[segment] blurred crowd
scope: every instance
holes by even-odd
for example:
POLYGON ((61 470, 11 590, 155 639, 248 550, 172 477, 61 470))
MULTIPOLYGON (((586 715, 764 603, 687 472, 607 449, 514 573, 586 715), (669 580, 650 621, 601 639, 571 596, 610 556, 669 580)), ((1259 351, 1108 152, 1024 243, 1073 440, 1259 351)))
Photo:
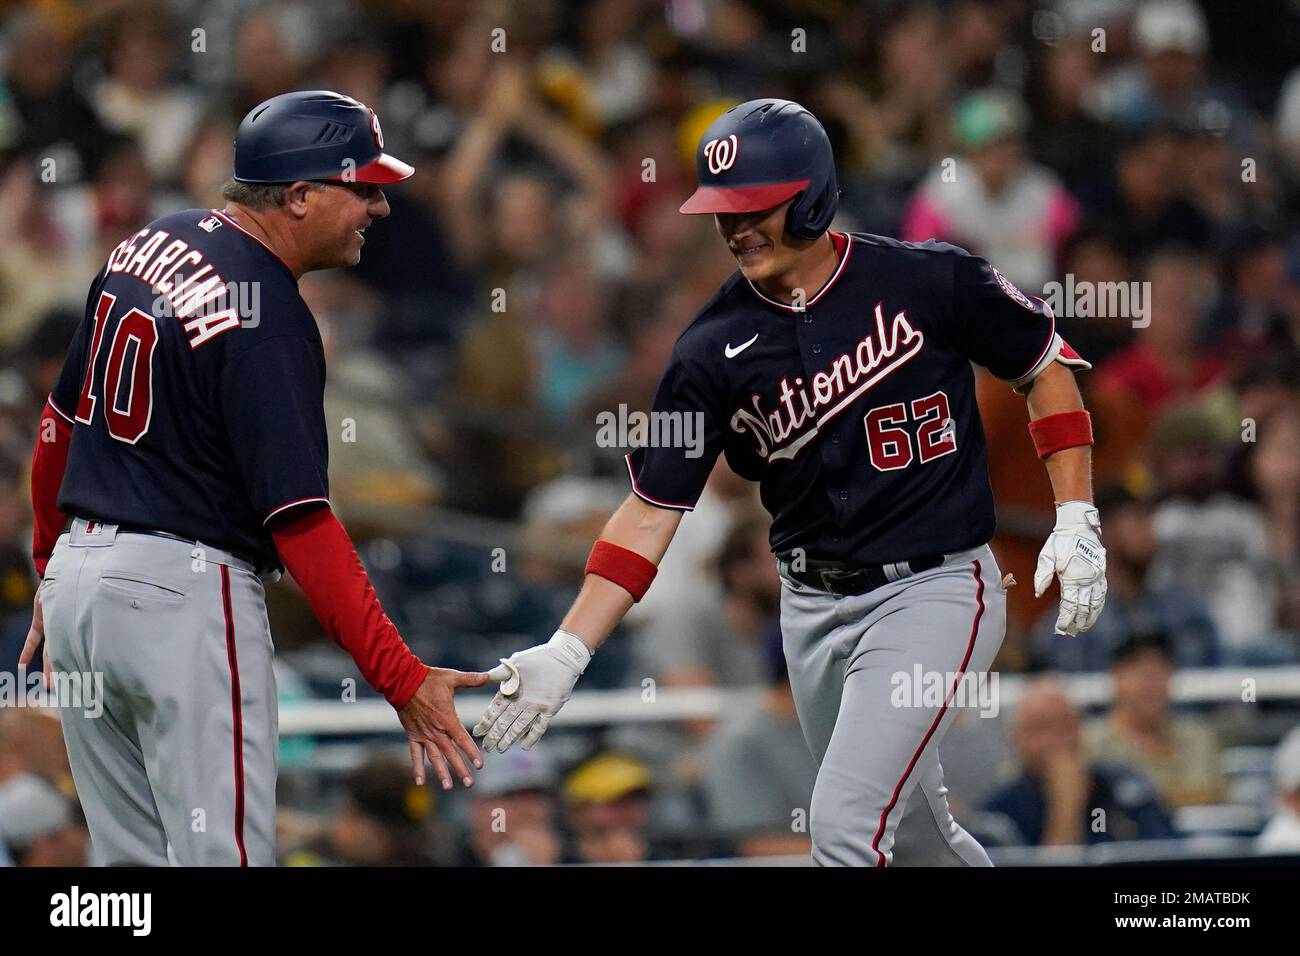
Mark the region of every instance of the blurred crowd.
MULTIPOLYGON (((1077 641, 1052 636, 1055 605, 1026 586, 1053 518, 1051 489, 1026 433, 1024 399, 977 371, 999 517, 998 562, 1015 577, 999 673, 1029 675, 1014 711, 995 721, 963 713, 942 753, 960 820, 990 844, 1082 844, 1210 830, 1264 835, 1268 847, 1300 849, 1300 737, 1275 748, 1297 712, 1254 702, 1179 709, 1172 693, 1179 669, 1275 667, 1300 663, 1300 66, 1300 12, 1282 0, 935 0, 510 0, 37 0, 0 6, 0 671, 14 670, 33 599, 26 475, 38 414, 79 321, 89 281, 121 237, 169 210, 220 206, 236 124, 253 104, 288 89, 335 88, 377 109, 388 149, 416 166, 416 177, 387 191, 393 214, 368 233, 361 265, 301 280, 328 347, 332 501, 355 536, 392 618, 425 661, 476 670, 549 635, 578 586, 590 541, 628 489, 622 449, 598 447, 597 412, 647 409, 675 337, 735 265, 708 220, 676 212, 693 186, 697 136, 725 108, 756 95, 795 98, 821 117, 836 148, 843 197, 836 229, 954 242, 989 259, 1022 289, 1053 302, 1062 334, 1095 368, 1077 377, 1094 418, 1097 497, 1109 559, 1110 601, 1095 630, 1077 641), (1060 679, 1086 673, 1111 675, 1116 697, 1105 713, 1080 711, 1060 679)), ((323 742, 285 742, 282 847, 285 864, 625 861, 700 853, 758 855, 803 852, 814 767, 798 728, 778 642, 779 587, 755 490, 721 465, 668 553, 656 586, 592 663, 581 688, 715 687, 750 691, 728 719, 552 733, 536 752, 493 759, 472 794, 444 800, 410 787, 400 757, 360 740, 332 761, 323 742)), ((0 710, 0 855, 21 863, 68 862, 86 850, 60 746, 45 714, 0 710)), ((269 593, 282 700, 335 699, 351 669, 287 581, 269 593)))

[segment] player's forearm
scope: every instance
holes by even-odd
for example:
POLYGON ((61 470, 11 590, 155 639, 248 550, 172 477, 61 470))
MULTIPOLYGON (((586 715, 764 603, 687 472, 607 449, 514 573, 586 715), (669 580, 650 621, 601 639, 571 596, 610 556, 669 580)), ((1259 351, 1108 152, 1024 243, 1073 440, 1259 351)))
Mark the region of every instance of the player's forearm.
POLYGON ((1056 502, 1073 501, 1092 501, 1091 464, 1091 446, 1079 446, 1056 452, 1044 461, 1056 502))
MULTIPOLYGON (((662 560, 681 520, 682 512, 650 506, 631 494, 608 521, 600 536, 601 540, 636 553, 656 565, 662 560)), ((563 629, 579 636, 593 651, 601 645, 634 603, 633 595, 623 587, 596 574, 588 573, 577 598, 560 625, 563 629)))
MULTIPOLYGON (((1084 404, 1072 371, 1062 365, 1053 363, 1038 376, 1028 394, 1028 408, 1031 422, 1064 413, 1084 411, 1084 404)), ((1091 445, 1078 445, 1053 452, 1044 461, 1056 502, 1092 499, 1091 466, 1091 445)))
POLYGON ((621 587, 596 575, 588 574, 578 596, 560 625, 563 629, 579 636, 593 652, 602 644, 634 603, 631 594, 621 587))

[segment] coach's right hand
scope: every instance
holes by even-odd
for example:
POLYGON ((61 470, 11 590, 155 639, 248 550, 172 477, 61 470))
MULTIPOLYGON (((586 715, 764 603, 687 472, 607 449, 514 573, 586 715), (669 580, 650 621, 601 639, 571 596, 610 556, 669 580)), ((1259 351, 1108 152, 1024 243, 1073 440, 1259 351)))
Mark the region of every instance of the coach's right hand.
POLYGON ((455 770, 465 787, 472 787, 473 779, 464 758, 468 757, 475 767, 481 769, 483 765, 481 752, 458 717, 454 701, 454 693, 461 688, 482 686, 489 680, 487 672, 469 673, 448 669, 431 667, 416 693, 397 714, 407 734, 416 785, 424 785, 424 760, 426 756, 435 769, 444 790, 452 790, 453 784, 450 768, 455 770))
MULTIPOLYGON (((27 668, 35 656, 36 650, 45 640, 45 635, 41 589, 45 585, 43 580, 36 591, 33 603, 33 619, 18 661, 19 668, 27 668)), ((46 690, 52 689, 52 672, 47 642, 43 654, 43 685, 46 690)))

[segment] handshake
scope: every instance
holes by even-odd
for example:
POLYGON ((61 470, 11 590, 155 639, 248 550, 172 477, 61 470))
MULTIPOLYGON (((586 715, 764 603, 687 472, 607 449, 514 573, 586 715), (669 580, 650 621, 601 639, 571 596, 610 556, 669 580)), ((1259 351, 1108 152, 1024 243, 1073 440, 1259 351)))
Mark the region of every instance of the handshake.
POLYGON ((472 786, 472 777, 461 753, 470 758, 476 768, 483 768, 482 756, 456 714, 453 698, 456 689, 481 686, 492 680, 501 683, 494 699, 473 729, 473 735, 483 737, 485 750, 503 753, 522 739, 524 749, 531 749, 545 733, 550 721, 571 695, 573 687, 591 659, 591 651, 579 637, 560 628, 548 642, 514 654, 487 673, 471 674, 430 667, 424 683, 409 703, 398 712, 407 734, 417 784, 422 786, 425 757, 433 765, 445 790, 453 788, 451 770, 455 770, 465 787, 472 786))

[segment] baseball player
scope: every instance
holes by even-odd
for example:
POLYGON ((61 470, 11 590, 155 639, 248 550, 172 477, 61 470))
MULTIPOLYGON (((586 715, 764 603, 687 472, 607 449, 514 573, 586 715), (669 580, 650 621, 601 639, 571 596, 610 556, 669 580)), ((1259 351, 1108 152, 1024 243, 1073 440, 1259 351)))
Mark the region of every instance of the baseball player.
POLYGON ((45 408, 33 462, 34 560, 42 579, 21 664, 27 666, 44 638, 46 671, 103 674, 104 714, 97 720, 70 706, 61 712, 64 736, 97 861, 102 864, 274 865, 277 704, 263 582, 287 567, 325 630, 351 655, 366 680, 399 712, 419 785, 427 756, 447 790, 454 774, 468 787, 482 756, 456 716, 452 697, 457 688, 485 684, 486 676, 426 667, 408 648, 381 607, 356 552, 329 504, 322 340, 296 282, 306 272, 357 264, 368 225, 390 213, 381 187, 411 177, 414 169, 384 152, 381 126, 372 109, 330 90, 275 96, 251 110, 238 129, 226 208, 186 210, 156 220, 116 246, 90 287, 84 318, 45 408))
POLYGON ((489 674, 502 685, 476 728, 489 751, 536 744, 599 645, 650 585, 684 512, 692 510, 720 453, 737 474, 760 483, 762 501, 773 516, 770 541, 783 581, 781 627, 799 719, 819 768, 809 814, 814 863, 823 865, 990 864, 984 850, 950 816, 938 753, 960 681, 988 670, 1004 638, 1006 592, 993 555, 994 509, 971 362, 979 363, 1027 397, 1031 435, 1054 486, 1058 519, 1036 567, 1035 592, 1041 596, 1055 575, 1062 589, 1057 631, 1074 636, 1092 626, 1106 599, 1105 556, 1090 487, 1091 428, 1070 368, 1090 367, 1058 336, 1047 304, 1026 297, 988 263, 952 245, 830 231, 838 196, 831 145, 820 123, 797 103, 766 98, 741 104, 713 122, 696 152, 700 185, 681 212, 712 215, 738 266, 678 339, 655 400, 654 412, 698 415, 704 426, 704 455, 696 448, 641 447, 627 457, 633 492, 611 518, 591 551, 581 592, 549 643, 514 654, 489 674), (895 695, 899 680, 941 678, 945 695, 895 695))

